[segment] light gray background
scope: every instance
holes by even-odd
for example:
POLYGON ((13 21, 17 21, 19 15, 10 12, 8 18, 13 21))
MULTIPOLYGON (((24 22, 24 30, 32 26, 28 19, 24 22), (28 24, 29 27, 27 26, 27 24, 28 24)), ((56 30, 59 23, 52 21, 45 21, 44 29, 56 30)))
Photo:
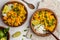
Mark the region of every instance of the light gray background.
MULTIPOLYGON (((28 24, 29 26, 29 21, 31 16, 36 9, 33 9, 33 10, 28 7, 25 3, 20 0, 16 0, 22 2, 26 7, 28 11, 28 17, 25 23, 21 26, 16 28, 10 27, 10 32, 9 30, 10 34, 10 40, 22 40, 23 37, 24 39, 25 40, 31 40, 29 39, 28 39, 22 36, 23 35, 27 33, 23 31, 25 30, 23 29, 27 29, 28 24), (13 38, 12 35, 13 34, 17 31, 21 31, 21 36, 17 37, 18 38, 13 38)), ((37 2, 42 1, 40 0, 24 0, 32 4, 36 7, 37 6, 37 2)), ((2 7, 6 2, 11 1, 9 0, 0 0, 0 11, 2 7)), ((1 18, 0 17, 0 26, 9 27, 7 26, 2 22, 1 18)), ((60 1, 60 0, 57 0, 59 1, 60 1)))

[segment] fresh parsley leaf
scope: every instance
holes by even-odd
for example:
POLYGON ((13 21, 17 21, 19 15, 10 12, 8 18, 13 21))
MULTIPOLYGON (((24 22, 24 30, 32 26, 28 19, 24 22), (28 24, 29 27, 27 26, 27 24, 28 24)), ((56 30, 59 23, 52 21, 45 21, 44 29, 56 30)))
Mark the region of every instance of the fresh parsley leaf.
POLYGON ((27 29, 23 30, 26 31, 27 31, 27 29))
POLYGON ((26 37, 26 35, 22 35, 25 37, 26 37))
POLYGON ((32 26, 35 26, 33 23, 32 26))
POLYGON ((10 28, 5 28, 4 31, 5 35, 9 30, 10 28))
POLYGON ((32 38, 32 34, 31 33, 30 38, 32 38))
POLYGON ((13 5, 10 7, 13 8, 13 5))
POLYGON ((22 40, 24 40, 23 37, 22 40))

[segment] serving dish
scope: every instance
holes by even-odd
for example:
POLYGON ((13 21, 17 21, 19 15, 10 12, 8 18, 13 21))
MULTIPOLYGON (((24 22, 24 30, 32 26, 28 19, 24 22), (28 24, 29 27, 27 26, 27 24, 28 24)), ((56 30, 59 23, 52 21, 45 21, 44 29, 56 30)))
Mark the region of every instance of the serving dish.
POLYGON ((32 30, 36 35, 41 36, 46 36, 50 35, 50 33, 46 31, 49 30, 50 32, 54 32, 55 28, 56 30, 57 24, 57 18, 55 14, 52 10, 46 8, 43 8, 36 10, 33 14, 30 20, 30 26, 32 30))
POLYGON ((12 2, 8 2, 4 4, 1 10, 1 17, 4 23, 9 26, 13 27, 17 27, 22 25, 23 24, 24 24, 27 19, 28 13, 26 7, 24 6, 25 5, 20 2, 16 1, 10 1, 12 2))
POLYGON ((5 39, 5 35, 2 37, 3 34, 2 33, 4 32, 5 34, 6 30, 8 30, 5 28, 4 27, 0 26, 0 40, 10 40, 10 35, 9 32, 6 33, 7 37, 6 37, 7 39, 5 39), (3 30, 3 32, 1 30, 3 30), (1 37, 2 37, 2 38, 1 37))

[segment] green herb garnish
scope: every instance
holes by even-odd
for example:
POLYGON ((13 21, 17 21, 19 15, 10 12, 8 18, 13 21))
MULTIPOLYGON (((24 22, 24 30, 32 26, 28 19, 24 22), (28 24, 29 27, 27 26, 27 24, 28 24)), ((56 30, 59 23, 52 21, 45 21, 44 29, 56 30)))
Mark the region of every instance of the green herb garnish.
POLYGON ((30 38, 32 38, 32 34, 31 33, 30 38))
POLYGON ((14 8, 13 11, 14 11, 18 14, 16 15, 19 15, 20 11, 18 7, 14 8))
POLYGON ((23 37, 22 40, 24 40, 23 37))
POLYGON ((13 8, 13 5, 10 7, 13 8))
POLYGON ((53 25, 54 19, 52 19, 49 23, 50 26, 53 25))
POLYGON ((3 28, 5 29, 0 29, 0 39, 4 37, 7 37, 8 34, 7 34, 9 30, 9 28, 3 28))
POLYGON ((39 16, 40 16, 42 12, 40 10, 39 12, 39 16))
POLYGON ((49 27, 51 26, 49 21, 46 19, 46 23, 47 23, 49 27))
POLYGON ((41 20, 41 22, 44 22, 44 20, 41 20))
POLYGON ((46 19, 47 24, 49 24, 49 21, 46 19))
POLYGON ((1 38, 5 35, 1 29, 0 32, 0 38, 1 38))
POLYGON ((44 17, 47 18, 46 14, 44 17))
POLYGON ((46 13, 46 9, 45 11, 45 16, 43 17, 47 18, 46 13))
POLYGON ((25 37, 26 37, 26 35, 22 35, 25 37))
POLYGON ((26 31, 27 31, 27 29, 23 30, 26 31))
POLYGON ((45 9, 45 15, 47 11, 45 9))
POLYGON ((46 32, 48 31, 44 30, 42 31, 46 32))
POLYGON ((35 26, 33 23, 32 26, 35 26))
POLYGON ((5 28, 4 31, 5 35, 9 30, 10 28, 5 28))

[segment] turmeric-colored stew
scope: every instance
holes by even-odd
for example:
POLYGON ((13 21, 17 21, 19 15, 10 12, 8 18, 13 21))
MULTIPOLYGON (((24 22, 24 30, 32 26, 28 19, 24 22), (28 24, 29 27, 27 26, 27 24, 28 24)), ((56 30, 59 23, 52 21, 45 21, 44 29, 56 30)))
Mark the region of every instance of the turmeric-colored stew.
POLYGON ((27 13, 25 8, 24 5, 23 5, 19 3, 14 3, 12 4, 13 3, 5 5, 2 11, 2 17, 3 15, 2 19, 5 21, 3 22, 11 26, 16 26, 20 25, 25 21, 27 17, 27 13))
POLYGON ((33 16, 31 21, 31 23, 35 30, 37 30, 39 32, 39 31, 42 32, 41 30, 50 30, 52 32, 54 30, 55 26, 56 26, 57 20, 54 14, 53 14, 54 13, 48 10, 40 10, 40 11, 35 12, 35 14, 33 16), (43 27, 43 24, 45 29, 42 28, 43 27), (39 25, 40 25, 40 26, 39 25), (42 26, 41 25, 42 25, 42 26), (39 26, 39 27, 38 26, 39 26))

